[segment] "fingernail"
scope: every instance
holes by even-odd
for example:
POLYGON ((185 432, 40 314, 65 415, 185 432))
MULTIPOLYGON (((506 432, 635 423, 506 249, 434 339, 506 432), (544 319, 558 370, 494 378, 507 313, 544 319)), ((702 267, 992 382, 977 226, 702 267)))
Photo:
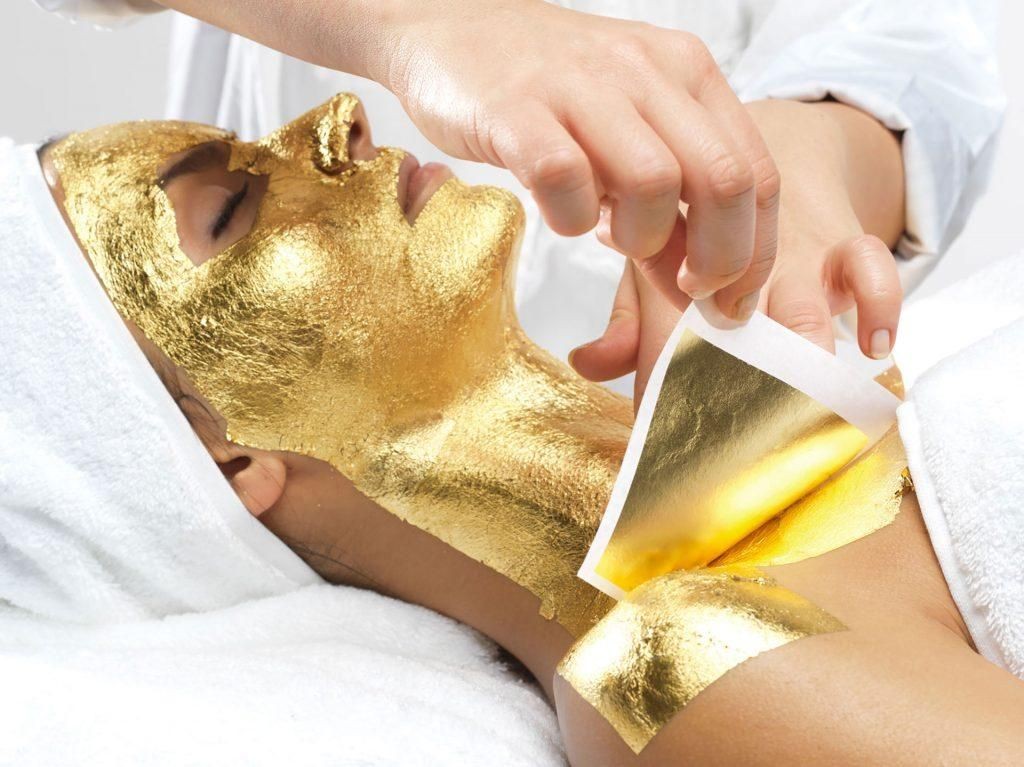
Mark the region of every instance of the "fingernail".
POLYGON ((890 331, 885 329, 878 329, 871 334, 869 345, 869 351, 871 357, 878 360, 885 359, 890 354, 891 348, 891 340, 890 331))
POLYGON ((735 319, 741 322, 745 322, 751 318, 757 307, 759 296, 759 291, 754 291, 738 299, 734 307, 734 315, 735 319))

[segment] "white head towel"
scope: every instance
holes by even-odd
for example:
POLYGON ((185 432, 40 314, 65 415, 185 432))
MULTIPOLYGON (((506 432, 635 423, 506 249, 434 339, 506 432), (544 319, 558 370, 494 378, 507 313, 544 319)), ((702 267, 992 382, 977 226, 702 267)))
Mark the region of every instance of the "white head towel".
POLYGON ((125 327, 71 236, 48 190, 33 147, 20 147, 0 138, 0 557, 0 601, 42 616, 82 622, 121 621, 230 606, 251 598, 281 594, 320 578, 246 511, 217 469, 125 327))

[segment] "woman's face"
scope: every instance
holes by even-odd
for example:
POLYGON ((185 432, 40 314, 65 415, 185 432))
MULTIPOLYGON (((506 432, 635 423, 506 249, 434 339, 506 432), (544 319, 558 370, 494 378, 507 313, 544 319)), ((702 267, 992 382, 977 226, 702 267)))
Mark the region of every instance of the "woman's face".
POLYGON ((226 417, 232 437, 254 446, 318 452, 315 442, 342 429, 350 441, 423 420, 488 368, 513 322, 510 261, 522 228, 522 209, 512 194, 493 188, 465 186, 436 164, 420 169, 414 159, 397 149, 374 149, 356 98, 343 94, 260 141, 248 144, 207 126, 171 122, 126 124, 72 135, 54 148, 52 157, 64 189, 66 213, 116 307, 190 376, 200 392, 226 417))

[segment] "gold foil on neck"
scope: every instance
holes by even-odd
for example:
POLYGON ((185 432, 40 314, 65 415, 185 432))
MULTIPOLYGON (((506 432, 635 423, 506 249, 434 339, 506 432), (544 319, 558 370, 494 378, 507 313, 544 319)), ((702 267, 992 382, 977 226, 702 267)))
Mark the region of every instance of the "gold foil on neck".
POLYGON ((610 539, 596 567, 597 575, 626 592, 663 573, 706 565, 839 470, 866 445, 865 434, 799 390, 687 331, 682 335, 670 360, 629 492, 610 539))
POLYGON ((513 196, 501 190, 446 181, 410 226, 396 194, 403 151, 385 148, 371 161, 350 159, 346 145, 358 101, 344 94, 254 144, 242 143, 223 131, 185 123, 132 123, 72 135, 53 148, 53 161, 63 184, 67 214, 116 308, 186 372, 196 387, 226 420, 230 439, 247 446, 300 453, 327 461, 385 509, 516 582, 538 597, 541 611, 577 637, 607 611, 613 601, 575 576, 597 527, 633 417, 628 401, 582 379, 527 341, 514 317, 511 268, 521 233, 523 211, 513 196), (230 145, 230 167, 270 177, 252 232, 214 258, 196 267, 179 246, 175 212, 157 178, 168 157, 213 140, 230 145))
POLYGON ((635 753, 639 753, 661 729, 695 697, 736 666, 760 654, 805 637, 844 630, 845 626, 831 615, 752 568, 733 567, 669 573, 644 584, 621 601, 571 649, 559 665, 558 673, 610 723, 635 753))

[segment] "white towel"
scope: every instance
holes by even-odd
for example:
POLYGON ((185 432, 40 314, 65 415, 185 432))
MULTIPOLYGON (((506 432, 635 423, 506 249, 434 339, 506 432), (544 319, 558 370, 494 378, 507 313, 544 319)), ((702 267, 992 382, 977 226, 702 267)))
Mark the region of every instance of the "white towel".
POLYGON ((131 619, 223 607, 248 599, 284 593, 320 578, 246 511, 213 463, 115 311, 70 234, 46 186, 33 149, 2 141, 0 151, 0 293, 3 305, 0 344, 4 361, 0 398, 0 599, 36 614, 76 621, 131 619))
POLYGON ((321 585, 216 611, 112 626, 78 627, 0 613, 0 764, 22 767, 65 765, 234 765, 278 767, 289 765, 441 767, 447 766, 558 767, 565 765, 556 721, 536 687, 520 680, 498 659, 494 645, 460 625, 434 613, 364 591, 321 585))
POLYGON ((979 651, 989 660, 1024 678, 1024 385, 1024 254, 999 262, 956 285, 909 308, 901 325, 897 359, 912 385, 897 416, 925 522, 949 588, 979 651))
POLYGON ((0 677, 0 765, 115 764, 564 765, 554 715, 533 686, 498 659, 497 647, 466 627, 424 610, 360 590, 325 585, 305 564, 245 511, 153 372, 84 260, 49 194, 33 149, 0 138, 0 677))

